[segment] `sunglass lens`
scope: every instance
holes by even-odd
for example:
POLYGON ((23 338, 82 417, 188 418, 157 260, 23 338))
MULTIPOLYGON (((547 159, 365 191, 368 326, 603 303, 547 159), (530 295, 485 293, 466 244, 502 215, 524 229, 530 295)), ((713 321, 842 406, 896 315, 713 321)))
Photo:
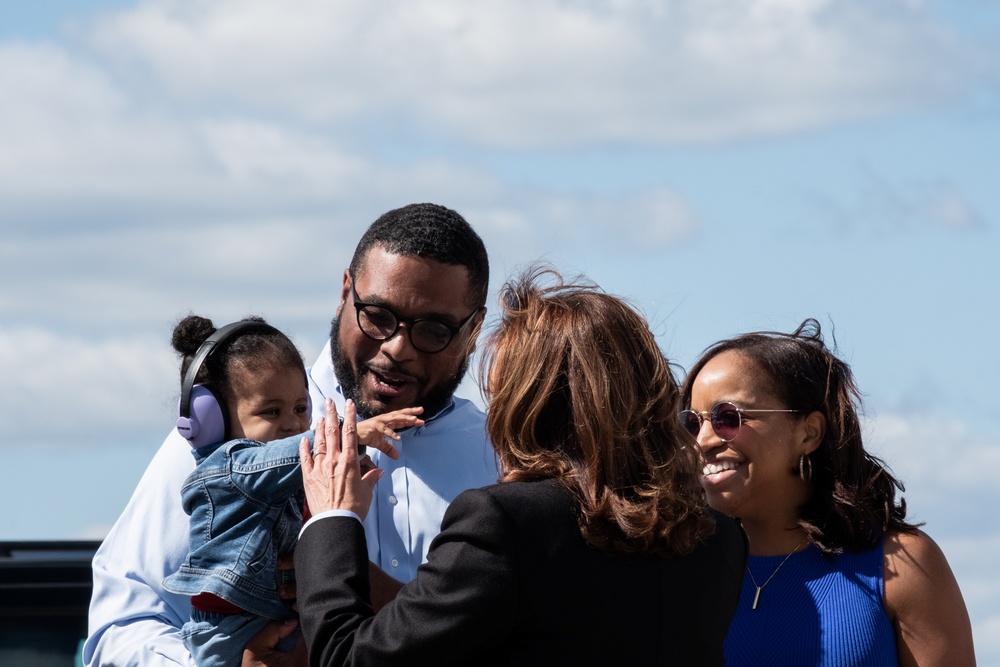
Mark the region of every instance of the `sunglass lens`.
POLYGON ((683 428, 696 439, 700 430, 701 422, 698 415, 694 411, 686 410, 679 413, 679 420, 683 428))
POLYGON ((741 423, 739 412, 735 405, 728 403, 720 403, 713 408, 711 415, 711 422, 714 430, 720 439, 728 442, 735 438, 740 428, 741 423))

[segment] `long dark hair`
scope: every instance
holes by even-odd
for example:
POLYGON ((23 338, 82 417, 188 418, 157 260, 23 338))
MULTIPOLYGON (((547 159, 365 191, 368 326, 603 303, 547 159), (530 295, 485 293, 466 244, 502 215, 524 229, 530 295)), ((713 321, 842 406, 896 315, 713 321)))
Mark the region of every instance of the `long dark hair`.
POLYGON ((556 478, 578 502, 580 529, 587 543, 608 553, 652 553, 664 555, 688 553, 714 529, 697 476, 698 456, 677 423, 679 388, 644 318, 623 301, 586 282, 565 283, 556 271, 537 265, 503 287, 500 300, 501 322, 486 342, 481 369, 484 394, 488 400, 487 428, 503 467, 503 482, 556 478))
MULTIPOLYGON (((905 488, 893 475, 885 463, 864 449, 860 422, 861 396, 849 366, 835 355, 825 344, 819 322, 809 317, 791 334, 764 331, 749 333, 719 342, 709 347, 688 374, 682 390, 684 406, 690 406, 692 383, 710 359, 726 351, 736 352, 757 365, 768 379, 770 392, 788 408, 807 414, 818 411, 826 418, 825 432, 820 446, 811 454, 810 499, 800 508, 798 523, 816 545, 828 553, 873 548, 890 531, 912 531, 917 525, 905 522, 906 500, 895 496, 905 488)), ((800 474, 798 468, 788 474, 800 474)))

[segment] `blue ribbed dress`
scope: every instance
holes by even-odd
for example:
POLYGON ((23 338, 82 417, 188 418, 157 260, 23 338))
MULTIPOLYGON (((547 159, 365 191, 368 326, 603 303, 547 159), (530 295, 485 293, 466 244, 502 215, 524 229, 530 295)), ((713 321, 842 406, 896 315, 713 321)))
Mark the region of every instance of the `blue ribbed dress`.
POLYGON ((883 549, 881 545, 869 551, 825 557, 814 545, 793 555, 782 565, 785 556, 749 558, 748 566, 758 584, 763 584, 781 564, 780 569, 761 591, 756 609, 751 609, 756 590, 750 576, 745 576, 738 608, 725 643, 726 665, 730 667, 822 666, 827 667, 896 667, 898 663, 894 630, 884 608, 883 549))

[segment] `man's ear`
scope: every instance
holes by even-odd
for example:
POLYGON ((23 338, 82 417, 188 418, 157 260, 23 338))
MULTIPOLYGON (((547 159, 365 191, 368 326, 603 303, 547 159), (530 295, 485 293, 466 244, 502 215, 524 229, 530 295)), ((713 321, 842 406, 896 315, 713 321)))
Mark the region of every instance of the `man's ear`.
POLYGON ((343 283, 339 303, 336 310, 336 315, 339 317, 343 308, 346 303, 347 298, 350 291, 351 282, 352 278, 349 269, 345 269, 343 276, 343 283))
POLYGON ((826 426, 826 419, 822 412, 818 411, 814 411, 806 416, 802 422, 803 454, 810 454, 819 448, 825 434, 826 426))
POLYGON ((478 338, 481 332, 482 326, 484 322, 487 309, 484 305, 477 312, 473 319, 473 321, 467 347, 467 355, 471 357, 476 350, 476 346, 478 338))

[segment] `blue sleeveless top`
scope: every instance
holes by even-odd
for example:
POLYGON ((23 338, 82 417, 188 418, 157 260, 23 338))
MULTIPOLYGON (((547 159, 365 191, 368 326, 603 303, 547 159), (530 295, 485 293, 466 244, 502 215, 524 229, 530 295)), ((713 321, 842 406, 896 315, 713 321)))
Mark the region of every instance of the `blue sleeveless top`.
POLYGON ((826 556, 813 546, 792 555, 782 566, 785 556, 749 557, 748 566, 757 584, 762 584, 775 574, 760 592, 756 609, 752 609, 756 587, 748 574, 744 578, 739 604, 725 643, 726 665, 730 667, 818 666, 827 667, 898 667, 895 632, 884 608, 883 547, 881 543, 875 548, 865 552, 826 556))

